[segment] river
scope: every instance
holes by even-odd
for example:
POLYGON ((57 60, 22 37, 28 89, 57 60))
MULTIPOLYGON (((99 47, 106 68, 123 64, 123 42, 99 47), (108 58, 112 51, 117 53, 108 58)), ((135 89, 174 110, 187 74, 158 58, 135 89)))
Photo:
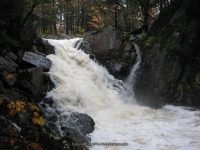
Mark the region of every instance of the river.
POLYGON ((74 39, 70 40, 49 40, 50 44, 54 45, 56 49, 56 55, 49 55, 48 57, 52 62, 52 66, 49 73, 56 86, 56 88, 49 92, 47 96, 52 97, 59 106, 59 108, 66 113, 70 113, 76 111, 90 115, 95 121, 95 131, 87 136, 91 138, 92 147, 89 148, 92 150, 100 150, 104 149, 113 150, 200 150, 200 111, 196 110, 192 108, 167 105, 160 109, 155 109, 148 107, 138 105, 134 97, 134 93, 132 89, 134 82, 135 73, 139 67, 140 62, 139 58, 130 75, 125 82, 115 79, 104 67, 90 59, 89 55, 80 50, 76 50, 73 46, 78 39, 74 39))

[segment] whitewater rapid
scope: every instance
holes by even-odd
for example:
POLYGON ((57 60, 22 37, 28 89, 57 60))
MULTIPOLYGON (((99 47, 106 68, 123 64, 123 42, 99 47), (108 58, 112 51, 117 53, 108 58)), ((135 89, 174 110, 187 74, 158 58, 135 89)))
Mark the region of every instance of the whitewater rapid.
POLYGON ((67 113, 76 111, 90 115, 95 120, 95 128, 94 132, 88 135, 91 139, 91 143, 118 143, 118 146, 114 145, 107 146, 99 145, 90 147, 91 150, 101 150, 105 149, 112 150, 187 150, 200 150, 200 111, 194 110, 184 107, 179 107, 168 105, 163 108, 158 110, 147 107, 137 105, 134 97, 134 93, 130 91, 131 86, 134 82, 134 75, 139 66, 139 61, 133 69, 126 83, 116 79, 103 67, 90 59, 89 56, 80 50, 76 50, 73 46, 79 39, 73 39, 71 40, 48 40, 50 44, 55 45, 56 55, 49 55, 48 57, 52 62, 52 66, 49 73, 56 86, 56 88, 49 92, 47 96, 52 97, 59 106, 59 109, 67 113))

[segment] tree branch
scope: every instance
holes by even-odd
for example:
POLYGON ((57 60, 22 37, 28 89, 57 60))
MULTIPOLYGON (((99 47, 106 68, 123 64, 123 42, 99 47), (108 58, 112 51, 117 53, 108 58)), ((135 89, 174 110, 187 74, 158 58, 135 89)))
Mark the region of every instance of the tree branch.
POLYGON ((39 1, 34 0, 34 1, 31 7, 30 11, 28 11, 25 17, 22 22, 22 26, 24 26, 24 25, 31 15, 32 15, 35 8, 39 3, 39 1))

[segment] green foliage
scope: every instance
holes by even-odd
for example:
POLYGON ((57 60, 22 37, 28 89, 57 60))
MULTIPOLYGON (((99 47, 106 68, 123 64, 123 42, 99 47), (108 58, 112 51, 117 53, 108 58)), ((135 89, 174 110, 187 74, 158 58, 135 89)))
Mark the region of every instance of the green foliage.
POLYGON ((147 37, 148 36, 143 36, 141 39, 142 42, 144 47, 147 48, 152 48, 153 44, 157 41, 157 38, 155 36, 151 36, 147 37))
POLYGON ((149 37, 146 43, 146 47, 150 47, 148 48, 152 47, 152 46, 156 41, 156 37, 152 36, 150 37, 149 37))
POLYGON ((129 32, 124 32, 122 33, 120 38, 122 39, 120 40, 128 40, 130 37, 131 33, 129 32))

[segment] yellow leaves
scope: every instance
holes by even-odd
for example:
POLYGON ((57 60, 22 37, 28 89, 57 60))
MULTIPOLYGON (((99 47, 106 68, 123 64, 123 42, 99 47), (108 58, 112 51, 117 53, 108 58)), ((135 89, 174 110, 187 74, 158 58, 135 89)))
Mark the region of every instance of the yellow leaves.
POLYGON ((26 107, 27 107, 26 103, 22 102, 24 101, 17 100, 17 101, 14 102, 14 101, 9 102, 9 104, 7 106, 9 110, 9 115, 13 117, 14 116, 15 116, 17 112, 26 112, 26 107))
POLYGON ((45 125, 45 119, 41 116, 37 117, 33 117, 32 121, 33 123, 33 124, 42 126, 45 125))
POLYGON ((40 109, 35 105, 30 103, 28 104, 30 109, 33 111, 39 111, 40 109))
POLYGON ((16 107, 16 112, 26 112, 26 107, 27 107, 26 103, 25 103, 21 101, 17 101, 15 105, 16 107))
POLYGON ((32 120, 30 119, 34 125, 38 125, 41 126, 45 125, 45 120, 43 116, 41 116, 41 112, 38 106, 33 103, 25 103, 25 102, 21 100, 17 100, 15 101, 10 101, 8 105, 7 106, 8 110, 9 108, 9 116, 14 117, 17 113, 24 112, 30 113, 32 116, 32 120))
POLYGON ((38 112, 34 112, 33 115, 33 116, 32 120, 33 124, 42 126, 45 125, 45 119, 41 116, 40 116, 38 112))
POLYGON ((40 111, 39 107, 34 104, 28 103, 30 104, 28 104, 30 109, 33 113, 32 123, 35 125, 40 125, 41 126, 45 125, 45 121, 44 117, 41 116, 39 112, 40 111))

